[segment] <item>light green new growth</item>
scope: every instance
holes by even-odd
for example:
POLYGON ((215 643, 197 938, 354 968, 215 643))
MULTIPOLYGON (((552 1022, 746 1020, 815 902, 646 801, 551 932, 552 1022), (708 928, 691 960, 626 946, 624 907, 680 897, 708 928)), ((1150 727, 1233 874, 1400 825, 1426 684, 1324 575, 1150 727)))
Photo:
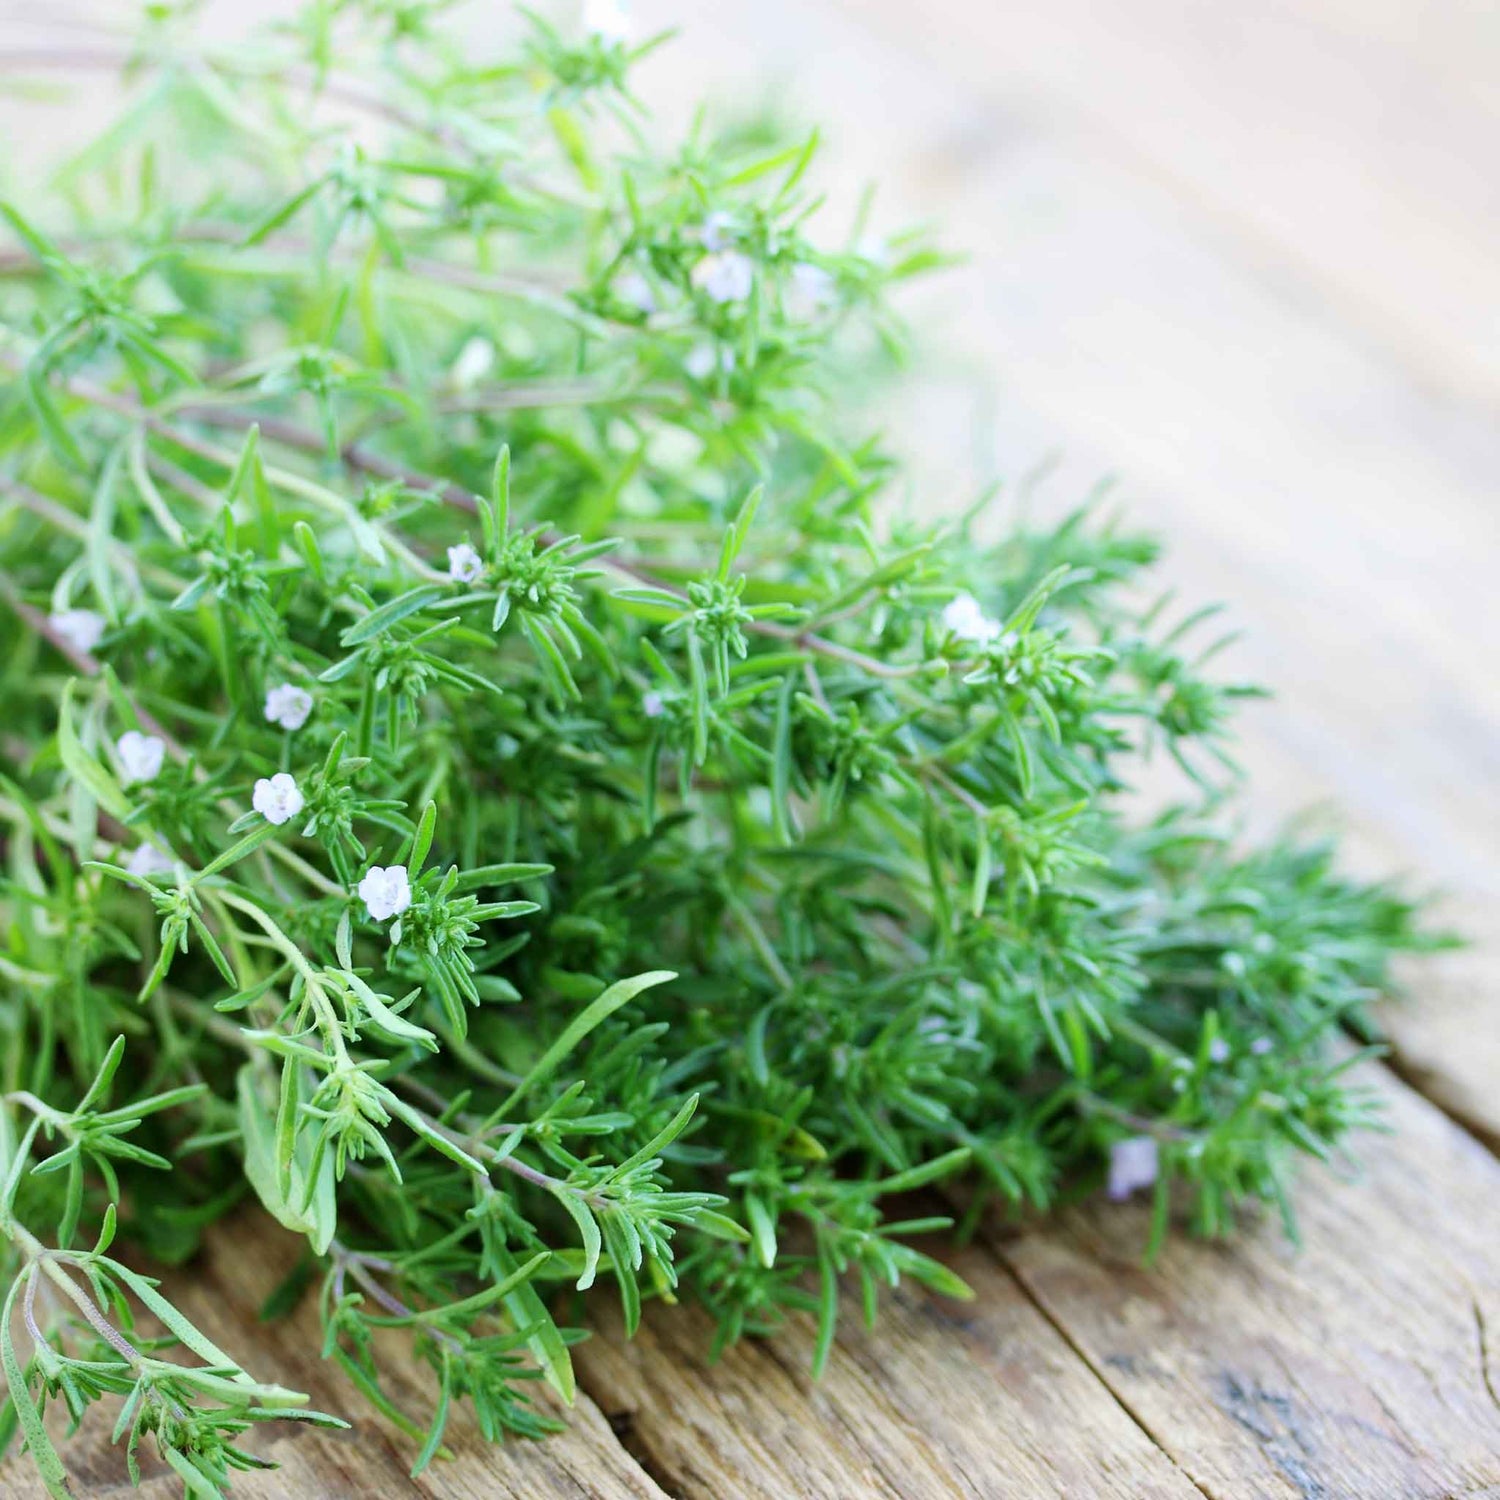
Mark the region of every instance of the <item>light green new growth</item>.
POLYGON ((938 258, 919 243, 835 232, 808 185, 815 140, 780 142, 755 126, 657 144, 627 83, 642 44, 527 17, 500 58, 475 57, 441 26, 441 1, 311 0, 293 22, 233 50, 205 50, 176 4, 149 4, 143 39, 116 57, 91 42, 32 62, 125 69, 132 85, 120 119, 32 201, 0 203, 0 914, 4 1431, 25 1443, 53 1496, 69 1489, 42 1411, 109 1398, 131 1467, 145 1438, 195 1497, 224 1494, 252 1424, 312 1415, 211 1344, 134 1265, 183 1263, 215 1220, 258 1198, 257 1232, 305 1242, 281 1310, 316 1282, 326 1353, 410 1440, 414 1473, 441 1454, 447 1417, 465 1399, 490 1439, 553 1429, 528 1395, 538 1378, 573 1398, 571 1348, 591 1297, 617 1295, 633 1332, 644 1297, 699 1300, 727 1342, 812 1314, 821 1367, 851 1286, 873 1318, 880 1288, 906 1277, 962 1297, 955 1274, 911 1242, 950 1218, 891 1219, 892 1198, 961 1179, 973 1205, 1038 1211, 1071 1194, 1154 1185, 1158 1239, 1175 1198, 1199 1232, 1222 1233, 1243 1201, 1287 1202, 1293 1157, 1328 1154, 1370 1111, 1331 1038, 1383 985, 1390 951, 1423 943, 1400 896, 1340 879, 1322 846, 1234 847, 1230 709, 1251 690, 1216 677, 1207 616, 1139 604, 1155 545, 1082 511, 1052 528, 918 522, 892 498, 893 463, 861 425, 856 399, 901 345, 884 294, 938 258), (436 1374, 436 1410, 401 1411, 387 1393, 371 1334, 393 1326, 436 1374), (1154 817, 1133 810, 1129 784, 1152 753, 1180 763, 1182 805, 1154 817))

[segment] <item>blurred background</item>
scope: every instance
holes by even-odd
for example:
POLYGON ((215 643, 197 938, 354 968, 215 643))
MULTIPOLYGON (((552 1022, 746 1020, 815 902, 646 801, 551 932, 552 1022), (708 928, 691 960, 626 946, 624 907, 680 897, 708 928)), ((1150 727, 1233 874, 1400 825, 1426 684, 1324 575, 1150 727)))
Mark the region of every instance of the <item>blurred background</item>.
MULTIPOLYGON (((878 182, 877 225, 929 222, 965 261, 904 298, 915 336, 914 374, 879 415, 913 473, 906 503, 934 513, 957 508, 998 477, 1004 506, 1058 511, 1111 482, 1108 504, 1171 543, 1164 575, 1188 603, 1224 598, 1244 636, 1225 666, 1274 685, 1281 703, 1244 713, 1253 820, 1268 824, 1321 803, 1337 804, 1353 864, 1451 891, 1450 917, 1482 940, 1476 951, 1424 969, 1424 1001, 1395 1017, 1402 1065, 1493 1141, 1500 1048, 1490 937, 1500 926, 1500 528, 1500 6, 1480 0, 861 0, 639 0, 629 7, 639 37, 676 25, 681 34, 642 65, 636 82, 666 135, 681 129, 700 100, 725 113, 767 108, 792 125, 822 125, 828 235, 837 238, 865 185, 878 182)), ((97 124, 109 91, 97 74, 59 105, 59 78, 20 98, 8 70, 0 103, 0 172, 12 180, 97 124)), ((105 0, 0 0, 0 54, 89 40, 85 21, 125 22, 137 7, 105 0)), ((293 0, 206 0, 205 27, 220 40, 294 8, 293 0)), ((505 0, 456 5, 452 21, 482 44, 515 24, 505 0)), ((541 8, 567 19, 568 0, 541 8)))

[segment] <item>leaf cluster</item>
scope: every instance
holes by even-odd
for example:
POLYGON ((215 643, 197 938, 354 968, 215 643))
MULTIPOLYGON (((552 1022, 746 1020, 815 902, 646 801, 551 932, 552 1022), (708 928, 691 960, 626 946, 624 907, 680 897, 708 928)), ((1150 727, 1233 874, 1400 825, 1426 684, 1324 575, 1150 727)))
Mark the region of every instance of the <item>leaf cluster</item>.
POLYGON ((251 1425, 296 1414, 294 1394, 254 1381, 109 1245, 177 1263, 247 1197, 304 1246, 279 1308, 317 1281, 324 1351, 411 1441, 415 1473, 438 1457, 459 1402, 492 1440, 552 1431, 536 1383, 571 1401, 582 1306, 612 1285, 632 1332, 649 1297, 707 1306, 723 1343, 811 1314, 821 1367, 852 1289, 866 1317, 901 1279, 964 1296, 932 1236, 955 1229, 952 1201, 1019 1215, 1098 1191, 1114 1156, 1150 1159, 1156 1240, 1178 1206, 1199 1232, 1227 1232, 1243 1204, 1290 1206, 1294 1158, 1329 1155, 1371 1115, 1337 1039, 1387 982, 1390 954, 1430 942, 1405 896, 1342 878, 1327 846, 1290 839, 1248 849, 1236 835, 1232 711, 1257 689, 1221 676, 1212 617, 1151 594, 1155 545, 1088 507, 1043 526, 986 505, 932 522, 898 501, 896 464, 861 424, 860 400, 904 347, 887 293, 941 259, 920 239, 830 232, 810 183, 816 143, 703 123, 664 149, 631 90, 641 45, 532 17, 508 54, 476 60, 443 29, 440 3, 312 0, 293 23, 235 50, 204 49, 174 7, 155 7, 128 109, 35 203, 0 205, 12 242, 0 247, 0 913, 0 1126, 5 1414, 57 1496, 68 1484, 41 1411, 113 1399, 129 1464, 148 1440, 194 1496, 224 1493, 251 1425), (407 1411, 381 1363, 393 1329, 433 1372, 433 1406, 407 1411), (1150 809, 1135 788, 1163 757, 1179 768, 1171 804, 1150 809))

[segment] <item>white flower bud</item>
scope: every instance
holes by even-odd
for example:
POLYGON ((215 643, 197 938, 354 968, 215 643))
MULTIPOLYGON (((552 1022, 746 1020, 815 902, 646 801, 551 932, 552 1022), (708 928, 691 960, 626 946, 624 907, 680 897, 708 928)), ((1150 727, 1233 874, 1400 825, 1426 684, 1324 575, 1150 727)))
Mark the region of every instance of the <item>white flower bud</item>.
POLYGON ((1002 625, 986 615, 973 595, 966 592, 956 596, 944 607, 941 618, 944 629, 962 641, 978 645, 988 645, 1002 634, 1002 625))
POLYGON ((495 347, 486 337, 473 336, 464 343, 451 369, 451 380, 457 388, 467 390, 478 384, 491 370, 495 361, 495 347))
POLYGON ((314 700, 309 692, 293 684, 281 684, 270 689, 266 695, 264 711, 267 720, 289 731, 296 731, 305 724, 312 710, 314 700))
POLYGON ((754 282, 754 264, 748 255, 736 250, 723 250, 706 255, 694 266, 691 276, 692 284, 706 294, 712 301, 722 304, 744 300, 750 296, 754 282))
POLYGON ((449 575, 454 581, 462 583, 472 583, 478 580, 484 571, 484 562, 477 550, 469 543, 463 542, 447 548, 449 575))
POLYGON ((282 772, 256 781, 252 797, 252 807, 273 825, 283 825, 300 812, 304 805, 304 798, 294 778, 289 773, 282 772))
POLYGON ((172 861, 150 844, 142 844, 133 851, 125 865, 125 869, 135 876, 148 877, 172 873, 174 866, 172 861))
POLYGON ((684 358, 683 365, 684 371, 695 380, 706 380, 718 370, 728 373, 732 372, 736 363, 735 351, 727 347, 719 347, 710 341, 705 340, 695 345, 684 358))
POLYGON ((126 785, 153 781, 161 771, 166 746, 161 738, 130 730, 122 735, 116 745, 116 751, 123 771, 126 785))
POLYGON ((698 239, 705 249, 712 252, 725 250, 732 243, 733 218, 728 212, 717 210, 707 216, 698 232, 698 239))
POLYGON ((100 614, 87 609, 70 609, 50 615, 48 623, 52 628, 74 651, 84 654, 92 653, 106 630, 106 621, 100 614))
POLYGON ((404 866, 394 865, 387 867, 372 867, 358 884, 357 893, 363 901, 371 919, 380 922, 399 915, 409 907, 411 900, 410 884, 407 870, 404 866))
POLYGON ((822 267, 806 263, 798 263, 792 269, 784 302, 789 316, 800 321, 812 319, 828 308, 836 298, 836 283, 833 276, 822 267))
POLYGON ((640 270, 628 269, 617 277, 613 284, 614 294, 623 302, 648 316, 657 310, 657 300, 651 284, 640 270))

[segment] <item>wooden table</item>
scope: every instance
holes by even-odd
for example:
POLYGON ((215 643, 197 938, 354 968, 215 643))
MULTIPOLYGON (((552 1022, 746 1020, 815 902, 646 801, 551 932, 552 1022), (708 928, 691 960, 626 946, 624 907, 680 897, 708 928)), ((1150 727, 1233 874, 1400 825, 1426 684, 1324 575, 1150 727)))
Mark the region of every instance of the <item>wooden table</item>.
MULTIPOLYGON (((649 64, 648 96, 741 95, 765 77, 790 79, 800 115, 828 122, 836 201, 878 176, 887 223, 930 214, 972 259, 912 301, 926 373, 888 414, 920 477, 912 504, 954 505, 996 471, 1017 480, 1015 505, 1061 509, 1113 470, 1124 511, 1172 540, 1167 573, 1190 598, 1227 598, 1246 634, 1233 666, 1277 685, 1280 701, 1243 715, 1255 830, 1311 804, 1335 803, 1358 871, 1396 871, 1451 892, 1445 913, 1477 939, 1473 950, 1410 969, 1411 1000, 1385 1013, 1395 1053, 1365 1071, 1396 1132, 1362 1141, 1359 1179, 1308 1172, 1299 1197, 1306 1246, 1295 1252, 1272 1223, 1249 1226, 1232 1248, 1179 1242, 1142 1270, 1143 1208, 1093 1205, 1020 1233, 995 1225, 950 1260, 980 1294, 966 1307, 903 1290, 873 1334, 845 1328, 822 1384, 808 1382, 808 1329, 707 1362, 704 1318, 656 1307, 631 1345, 606 1315, 579 1358, 583 1394, 565 1438, 493 1451, 461 1433, 456 1459, 410 1481, 408 1444, 389 1438, 344 1383, 301 1353, 316 1319, 258 1328, 252 1312, 290 1249, 282 1232, 252 1217, 220 1233, 199 1272, 190 1311, 252 1367, 359 1419, 351 1434, 282 1431, 266 1447, 285 1467, 235 1489, 257 1497, 487 1496, 889 1497, 1434 1497, 1500 1495, 1500 920, 1500 634, 1497 605, 1500 368, 1499 11, 1435 0, 1191 5, 1181 0, 725 0, 709 8, 640 0, 643 25, 688 18, 684 37, 649 64)), ((97 1442, 73 1451, 91 1495, 124 1485, 120 1455, 97 1442)), ((13 1469, 5 1494, 34 1493, 13 1469)))

